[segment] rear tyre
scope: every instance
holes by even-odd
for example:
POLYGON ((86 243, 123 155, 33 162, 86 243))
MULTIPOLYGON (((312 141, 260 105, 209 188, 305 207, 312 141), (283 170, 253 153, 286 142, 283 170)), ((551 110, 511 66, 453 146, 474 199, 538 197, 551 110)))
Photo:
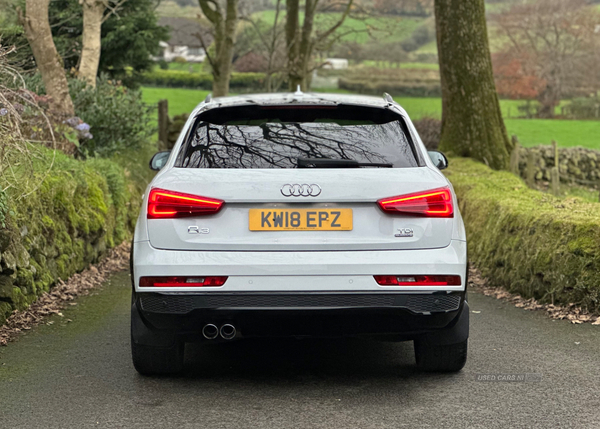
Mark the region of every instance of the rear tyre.
POLYGON ((133 364, 137 372, 143 375, 161 375, 176 374, 182 371, 183 367, 184 343, 177 343, 173 346, 168 348, 158 347, 136 344, 132 339, 131 344, 133 364))
POLYGON ((415 340, 414 345, 415 355, 417 366, 420 370, 428 372, 459 372, 464 366, 467 359, 467 346, 468 340, 459 343, 447 345, 435 345, 427 344, 422 341, 415 340))

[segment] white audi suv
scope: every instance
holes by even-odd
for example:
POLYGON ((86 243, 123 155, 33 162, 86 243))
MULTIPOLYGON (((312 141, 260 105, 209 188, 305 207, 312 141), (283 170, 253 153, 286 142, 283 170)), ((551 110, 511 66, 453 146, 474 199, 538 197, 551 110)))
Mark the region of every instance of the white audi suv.
POLYGON ((467 251, 465 231, 452 186, 441 172, 448 162, 440 152, 427 152, 406 112, 387 94, 382 98, 332 94, 297 93, 252 95, 207 99, 192 112, 172 151, 155 154, 150 167, 159 171, 146 190, 133 241, 131 262, 133 289, 131 316, 131 344, 134 367, 142 374, 177 373, 183 368, 183 349, 186 342, 199 341, 212 342, 261 337, 322 337, 367 336, 400 341, 413 341, 417 366, 426 371, 459 371, 466 362, 470 310, 466 301, 467 251))

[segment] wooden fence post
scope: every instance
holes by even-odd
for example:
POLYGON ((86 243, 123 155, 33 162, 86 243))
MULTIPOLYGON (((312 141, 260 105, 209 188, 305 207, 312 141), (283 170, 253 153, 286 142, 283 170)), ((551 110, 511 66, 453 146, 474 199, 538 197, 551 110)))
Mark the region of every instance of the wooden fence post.
POLYGON ((530 150, 527 155, 526 178, 526 182, 529 187, 534 187, 535 185, 535 156, 534 152, 530 150))
POLYGON ((553 195, 558 196, 559 194, 559 182, 560 180, 558 168, 554 167, 556 168, 552 168, 551 173, 551 186, 553 195))
POLYGON ((169 121, 168 114, 168 100, 164 99, 158 102, 158 151, 165 150, 168 148, 168 125, 169 121))
POLYGON ((554 166, 551 171, 551 186, 553 195, 558 196, 560 191, 560 184, 559 161, 560 163, 558 149, 556 141, 552 140, 552 144, 554 157, 554 166))
POLYGON ((520 160, 519 155, 520 144, 516 135, 513 135, 511 138, 513 145, 513 150, 510 157, 510 169, 513 174, 520 176, 519 165, 520 160))

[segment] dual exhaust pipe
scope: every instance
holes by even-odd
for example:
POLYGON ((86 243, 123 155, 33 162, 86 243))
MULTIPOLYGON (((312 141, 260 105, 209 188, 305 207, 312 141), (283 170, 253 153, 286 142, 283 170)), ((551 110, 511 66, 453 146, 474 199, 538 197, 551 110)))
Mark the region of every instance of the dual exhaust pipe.
POLYGON ((235 337, 237 332, 235 327, 230 324, 226 324, 222 325, 220 329, 215 325, 213 324, 207 324, 202 328, 202 333, 205 338, 211 340, 216 338, 220 335, 223 339, 227 340, 231 340, 235 337))

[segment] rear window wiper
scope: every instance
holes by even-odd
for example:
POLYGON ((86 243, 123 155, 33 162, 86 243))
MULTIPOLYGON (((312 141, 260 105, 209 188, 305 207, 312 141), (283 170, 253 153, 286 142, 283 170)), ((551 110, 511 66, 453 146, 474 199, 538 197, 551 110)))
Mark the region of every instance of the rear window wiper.
POLYGON ((386 163, 362 163, 354 160, 348 159, 319 158, 318 158, 297 158, 297 168, 352 168, 369 167, 392 168, 394 164, 386 163))

